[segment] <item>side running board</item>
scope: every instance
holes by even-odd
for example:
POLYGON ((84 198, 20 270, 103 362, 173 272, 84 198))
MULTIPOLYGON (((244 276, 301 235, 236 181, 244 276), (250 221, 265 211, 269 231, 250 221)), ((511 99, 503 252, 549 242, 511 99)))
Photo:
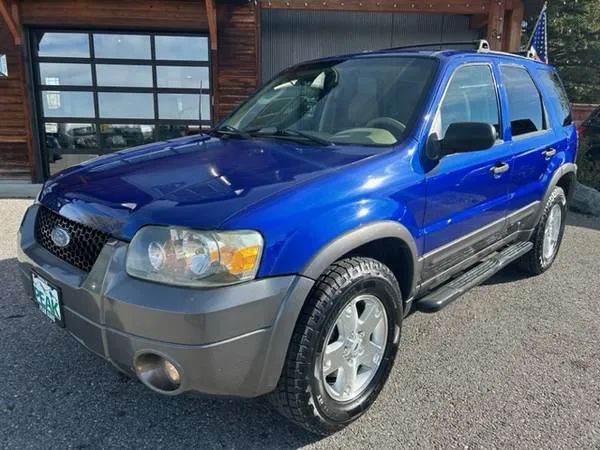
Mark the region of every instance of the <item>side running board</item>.
POLYGON ((530 242, 519 242, 503 249, 462 275, 443 285, 438 288, 417 301, 415 305, 417 310, 428 313, 437 312, 474 287, 482 283, 506 266, 531 250, 534 245, 530 242))

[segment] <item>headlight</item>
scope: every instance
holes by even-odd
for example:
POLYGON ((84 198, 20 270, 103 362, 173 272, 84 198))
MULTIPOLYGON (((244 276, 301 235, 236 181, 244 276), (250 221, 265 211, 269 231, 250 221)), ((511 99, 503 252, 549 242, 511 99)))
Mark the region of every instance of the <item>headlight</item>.
POLYGON ((258 232, 249 230, 231 231, 198 231, 186 228, 174 227, 146 226, 138 231, 129 246, 126 264, 127 273, 132 276, 148 280, 167 284, 198 287, 232 284, 253 279, 257 273, 263 248, 263 238, 258 232))

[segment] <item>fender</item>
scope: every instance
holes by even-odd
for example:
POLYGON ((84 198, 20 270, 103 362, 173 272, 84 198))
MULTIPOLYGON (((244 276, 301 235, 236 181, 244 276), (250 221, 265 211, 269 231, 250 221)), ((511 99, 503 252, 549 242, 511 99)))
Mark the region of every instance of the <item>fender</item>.
POLYGON ((402 240, 409 249, 413 262, 413 277, 411 289, 411 295, 407 298, 412 298, 418 285, 418 278, 421 271, 421 261, 418 257, 416 243, 407 228, 399 223, 389 220, 384 220, 369 223, 351 230, 324 245, 300 271, 285 297, 272 327, 272 334, 265 352, 265 363, 258 379, 257 392, 262 394, 270 391, 275 388, 279 379, 291 337, 302 308, 316 280, 331 264, 344 255, 360 246, 381 238, 394 238, 402 240))
POLYGON ((323 273, 328 266, 344 255, 360 246, 381 238, 396 238, 402 241, 408 248, 412 257, 413 269, 413 277, 411 285, 410 293, 407 298, 411 298, 414 294, 418 285, 418 281, 421 270, 421 261, 418 256, 417 247, 413 237, 407 228, 400 223, 388 220, 384 220, 369 223, 351 230, 345 233, 323 246, 319 251, 299 272, 302 276, 315 280, 323 273))
MULTIPOLYGON (((533 220, 534 227, 537 225, 543 213, 544 208, 550 196, 552 191, 557 185, 560 179, 565 175, 572 173, 576 175, 577 171, 577 165, 574 163, 565 163, 558 168, 553 175, 547 187, 534 221, 533 220)), ((574 192, 574 189, 569 189, 569 194, 567 198, 567 203, 569 203, 572 196, 574 192)), ((575 179, 571 182, 574 183, 575 179)))

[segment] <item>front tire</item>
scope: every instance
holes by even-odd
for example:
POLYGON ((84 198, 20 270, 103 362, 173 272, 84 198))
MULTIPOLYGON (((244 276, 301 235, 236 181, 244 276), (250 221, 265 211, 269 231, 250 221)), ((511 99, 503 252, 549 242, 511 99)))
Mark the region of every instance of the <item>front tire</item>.
POLYGON ((554 187, 544 207, 544 210, 531 239, 534 245, 533 249, 521 258, 517 263, 519 268, 531 274, 537 275, 542 273, 549 269, 553 263, 559 250, 562 240, 566 223, 567 209, 567 200, 562 187, 554 187))
POLYGON ((376 260, 362 257, 342 260, 331 265, 320 277, 309 296, 297 322, 277 388, 269 396, 270 401, 280 413, 297 424, 316 434, 329 435, 343 428, 358 418, 373 404, 389 375, 397 351, 402 317, 402 297, 397 281, 388 267, 376 260))

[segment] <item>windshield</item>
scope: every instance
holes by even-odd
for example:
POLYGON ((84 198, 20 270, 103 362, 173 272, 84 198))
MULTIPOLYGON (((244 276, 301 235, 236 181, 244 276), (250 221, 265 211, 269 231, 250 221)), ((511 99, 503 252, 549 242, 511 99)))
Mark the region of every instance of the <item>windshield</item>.
POLYGON ((403 139, 416 118, 437 63, 433 58, 393 56, 330 60, 302 65, 284 72, 271 81, 218 128, 233 131, 242 136, 267 136, 311 141, 317 143, 371 145, 392 145, 403 139))

